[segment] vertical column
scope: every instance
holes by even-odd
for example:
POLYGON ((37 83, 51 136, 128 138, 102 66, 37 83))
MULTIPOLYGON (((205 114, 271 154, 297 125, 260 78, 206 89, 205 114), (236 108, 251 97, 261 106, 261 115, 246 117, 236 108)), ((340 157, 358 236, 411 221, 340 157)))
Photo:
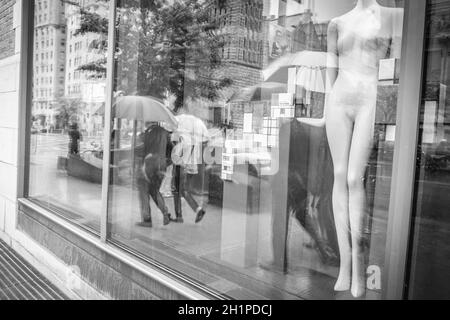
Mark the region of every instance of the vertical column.
POLYGON ((260 191, 260 177, 256 177, 251 175, 249 164, 236 166, 232 175, 233 177, 231 181, 224 181, 222 220, 221 251, 221 259, 229 262, 237 266, 245 268, 253 267, 257 264, 258 250, 258 243, 260 191))
POLYGON ((288 211, 288 187, 289 165, 290 143, 290 125, 284 125, 280 131, 279 142, 279 158, 278 171, 275 175, 272 182, 272 217, 271 221, 272 225, 272 235, 273 267, 277 270, 283 272, 287 272, 287 243, 289 218, 288 211))
POLYGON ((108 229, 108 206, 109 194, 111 146, 110 142, 111 136, 111 124, 113 96, 114 70, 114 57, 116 36, 115 31, 116 12, 117 0, 109 0, 109 17, 108 40, 107 71, 107 81, 106 94, 105 109, 104 142, 102 182, 102 205, 100 234, 102 242, 106 242, 108 229))
POLYGON ((27 59, 29 38, 27 34, 29 25, 33 21, 28 15, 31 1, 13 0, 8 0, 0 2, 0 22, 1 28, 0 32, 3 36, 0 42, 0 101, 2 101, 0 109, 0 175, 2 179, 0 183, 0 234, 6 240, 14 233, 16 216, 16 198, 22 195, 22 169, 25 163, 23 157, 21 142, 24 123, 23 112, 27 102, 27 76, 28 68, 27 59))

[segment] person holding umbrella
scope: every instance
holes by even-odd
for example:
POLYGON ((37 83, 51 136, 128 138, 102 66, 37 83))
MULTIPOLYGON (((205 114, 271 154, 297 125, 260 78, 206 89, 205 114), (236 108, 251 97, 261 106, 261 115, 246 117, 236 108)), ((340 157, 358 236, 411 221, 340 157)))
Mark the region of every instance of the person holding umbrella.
POLYGON ((196 214, 195 223, 199 223, 204 217, 206 212, 197 202, 194 198, 191 192, 194 177, 199 174, 199 166, 201 165, 203 157, 202 156, 203 145, 208 139, 208 131, 202 120, 194 116, 186 114, 181 114, 176 117, 178 122, 178 128, 174 136, 174 140, 177 144, 172 155, 172 159, 174 163, 174 168, 173 179, 175 187, 174 197, 176 216, 172 221, 180 223, 184 222, 182 215, 181 196, 184 197, 190 207, 196 214))
POLYGON ((165 174, 167 168, 171 163, 170 157, 172 150, 172 145, 169 131, 164 128, 157 123, 150 122, 146 124, 147 128, 144 133, 144 158, 142 172, 138 174, 137 182, 138 184, 142 222, 138 223, 139 226, 152 227, 151 209, 149 203, 149 194, 164 216, 163 222, 164 226, 170 223, 170 215, 160 190, 165 174))
POLYGON ((133 121, 131 164, 132 171, 131 176, 136 178, 138 189, 142 221, 137 224, 144 227, 152 227, 151 209, 149 203, 149 195, 154 200, 164 217, 163 224, 166 225, 170 223, 170 215, 166 206, 163 198, 159 190, 163 181, 166 170, 170 163, 172 148, 169 129, 163 128, 160 124, 164 123, 166 128, 176 128, 178 124, 175 117, 162 101, 154 97, 138 96, 120 96, 112 107, 112 118, 121 119, 125 119, 133 121), (146 123, 146 129, 143 135, 144 152, 142 156, 142 167, 135 172, 136 153, 137 125, 138 120, 146 123))

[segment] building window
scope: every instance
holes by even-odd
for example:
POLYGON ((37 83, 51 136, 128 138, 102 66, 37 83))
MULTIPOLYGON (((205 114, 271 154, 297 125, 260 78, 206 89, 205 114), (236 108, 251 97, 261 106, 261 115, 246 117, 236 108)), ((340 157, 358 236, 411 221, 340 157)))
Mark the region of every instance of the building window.
MULTIPOLYGON (((102 114, 91 115, 89 101, 104 101, 105 96, 101 89, 105 87, 106 75, 98 76, 92 86, 92 90, 86 93, 83 98, 79 97, 81 90, 80 85, 68 90, 68 94, 74 93, 78 96, 71 97, 64 95, 64 89, 66 73, 64 66, 66 59, 65 47, 66 43, 65 26, 61 26, 57 39, 50 36, 53 27, 41 27, 41 35, 48 37, 41 39, 41 47, 53 45, 56 39, 59 52, 57 69, 53 74, 53 61, 48 59, 53 57, 53 50, 36 54, 36 60, 41 59, 47 59, 47 63, 43 64, 40 71, 52 71, 40 80, 36 78, 34 85, 44 85, 48 87, 40 89, 40 97, 48 100, 52 99, 55 106, 52 110, 52 117, 41 117, 42 111, 36 107, 31 110, 36 127, 47 124, 62 134, 54 135, 54 140, 47 140, 43 137, 42 144, 38 143, 29 156, 31 160, 29 182, 29 197, 38 203, 53 211, 62 212, 80 212, 84 219, 81 223, 94 232, 98 232, 100 218, 98 214, 101 203, 101 170, 102 163, 101 154, 92 150, 91 142, 102 146, 103 136, 102 114), (74 177, 69 171, 67 176, 55 175, 51 178, 52 172, 56 173, 57 167, 45 164, 44 158, 53 159, 58 163, 58 159, 65 158, 70 162, 79 160, 75 167, 86 165, 95 168, 97 178, 87 175, 74 177), (87 183, 91 183, 91 188, 89 199, 85 198, 82 194, 87 191, 87 183), (76 188, 79 188, 81 199, 72 196, 76 188), (61 183, 66 183, 67 188, 61 188, 61 183), (44 146, 48 144, 53 146, 50 150, 44 146), (85 204, 79 207, 79 200, 85 204)), ((52 7, 54 16, 63 17, 62 21, 66 21, 65 10, 65 5, 52 7)), ((48 1, 37 3, 36 9, 48 8, 48 1)), ((44 12, 38 17, 39 22, 48 21, 48 15, 44 12)), ((106 2, 103 6, 105 14, 103 18, 107 18, 108 6, 106 2)), ((92 57, 86 62, 95 62, 100 58, 92 57)))

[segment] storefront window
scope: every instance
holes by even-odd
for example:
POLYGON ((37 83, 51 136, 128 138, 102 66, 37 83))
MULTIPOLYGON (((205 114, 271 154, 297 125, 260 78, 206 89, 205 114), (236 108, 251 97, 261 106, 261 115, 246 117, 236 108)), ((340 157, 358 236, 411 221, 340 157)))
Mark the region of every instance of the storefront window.
POLYGON ((448 245, 450 234, 449 196, 450 186, 450 129, 449 114, 450 110, 449 91, 450 80, 449 75, 450 67, 448 59, 450 42, 447 35, 450 30, 450 1, 429 0, 427 12, 426 68, 424 74, 423 98, 420 117, 420 124, 417 171, 416 175, 415 214, 413 222, 413 237, 410 268, 411 272, 409 291, 409 297, 415 299, 450 299, 450 249, 448 245))
POLYGON ((35 5, 35 16, 43 15, 45 19, 39 19, 34 27, 36 31, 34 42, 43 44, 34 47, 33 90, 30 149, 29 197, 47 208, 96 231, 100 229, 102 165, 102 149, 104 119, 102 115, 105 103, 105 95, 106 73, 105 69, 106 45, 105 35, 96 31, 107 28, 108 1, 71 1, 49 0, 46 8, 35 5))
MULTIPOLYGON (((158 1, 120 0, 116 9, 117 17, 111 133, 111 173, 108 204, 109 239, 141 254, 221 294, 237 299, 299 299, 381 298, 392 165, 395 139, 399 65, 403 20, 403 1, 333 0, 300 1, 290 0, 158 1)), ((93 188, 82 190, 92 198, 96 184, 83 183, 93 188)), ((94 204, 80 201, 82 205, 95 210, 94 204)))

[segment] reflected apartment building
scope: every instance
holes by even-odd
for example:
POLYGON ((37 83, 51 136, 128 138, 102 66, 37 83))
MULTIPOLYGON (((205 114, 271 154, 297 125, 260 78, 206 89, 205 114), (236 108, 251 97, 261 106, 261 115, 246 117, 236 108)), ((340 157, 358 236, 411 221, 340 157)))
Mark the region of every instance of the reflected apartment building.
POLYGON ((33 109, 34 125, 47 130, 64 129, 68 120, 79 122, 80 126, 90 134, 94 134, 102 125, 101 117, 97 116, 96 111, 105 103, 105 75, 94 72, 79 71, 80 66, 96 63, 106 57, 101 47, 101 36, 89 33, 75 35, 75 31, 80 28, 80 9, 86 10, 103 16, 107 15, 107 4, 96 1, 81 0, 70 3, 58 0, 44 0, 38 2, 35 14, 36 28, 35 50, 34 97, 33 109))
POLYGON ((427 67, 430 73, 430 78, 427 82, 427 93, 426 100, 437 102, 437 106, 432 109, 424 110, 428 127, 431 123, 434 129, 430 131, 425 128, 426 134, 431 134, 432 138, 425 138, 432 144, 441 142, 443 140, 449 141, 450 137, 450 133, 448 130, 448 125, 450 121, 450 116, 449 101, 450 97, 449 88, 450 84, 449 80, 450 64, 448 52, 450 52, 450 26, 447 19, 450 13, 450 8, 446 1, 437 1, 430 7, 433 17, 429 22, 429 30, 427 34, 428 48, 427 53, 430 58, 427 67), (437 130, 438 134, 434 137, 434 130, 437 130))
POLYGON ((64 95, 65 73, 66 47, 66 25, 64 11, 65 6, 61 1, 55 0, 44 0, 37 3, 35 15, 35 39, 34 44, 35 52, 33 100, 33 113, 35 124, 47 130, 51 128, 56 129, 57 125, 57 111, 60 100, 64 95))
POLYGON ((81 19, 80 10, 84 10, 92 14, 105 18, 108 11, 108 4, 102 1, 82 0, 76 5, 66 4, 65 9, 66 25, 67 33, 65 79, 65 97, 68 103, 77 104, 80 109, 75 118, 82 129, 87 131, 89 135, 95 135, 102 126, 102 118, 96 112, 105 104, 105 81, 106 73, 93 70, 81 70, 80 66, 93 66, 104 63, 105 53, 102 48, 105 44, 106 39, 100 35, 90 32, 78 34, 76 32, 82 23, 81 19))

